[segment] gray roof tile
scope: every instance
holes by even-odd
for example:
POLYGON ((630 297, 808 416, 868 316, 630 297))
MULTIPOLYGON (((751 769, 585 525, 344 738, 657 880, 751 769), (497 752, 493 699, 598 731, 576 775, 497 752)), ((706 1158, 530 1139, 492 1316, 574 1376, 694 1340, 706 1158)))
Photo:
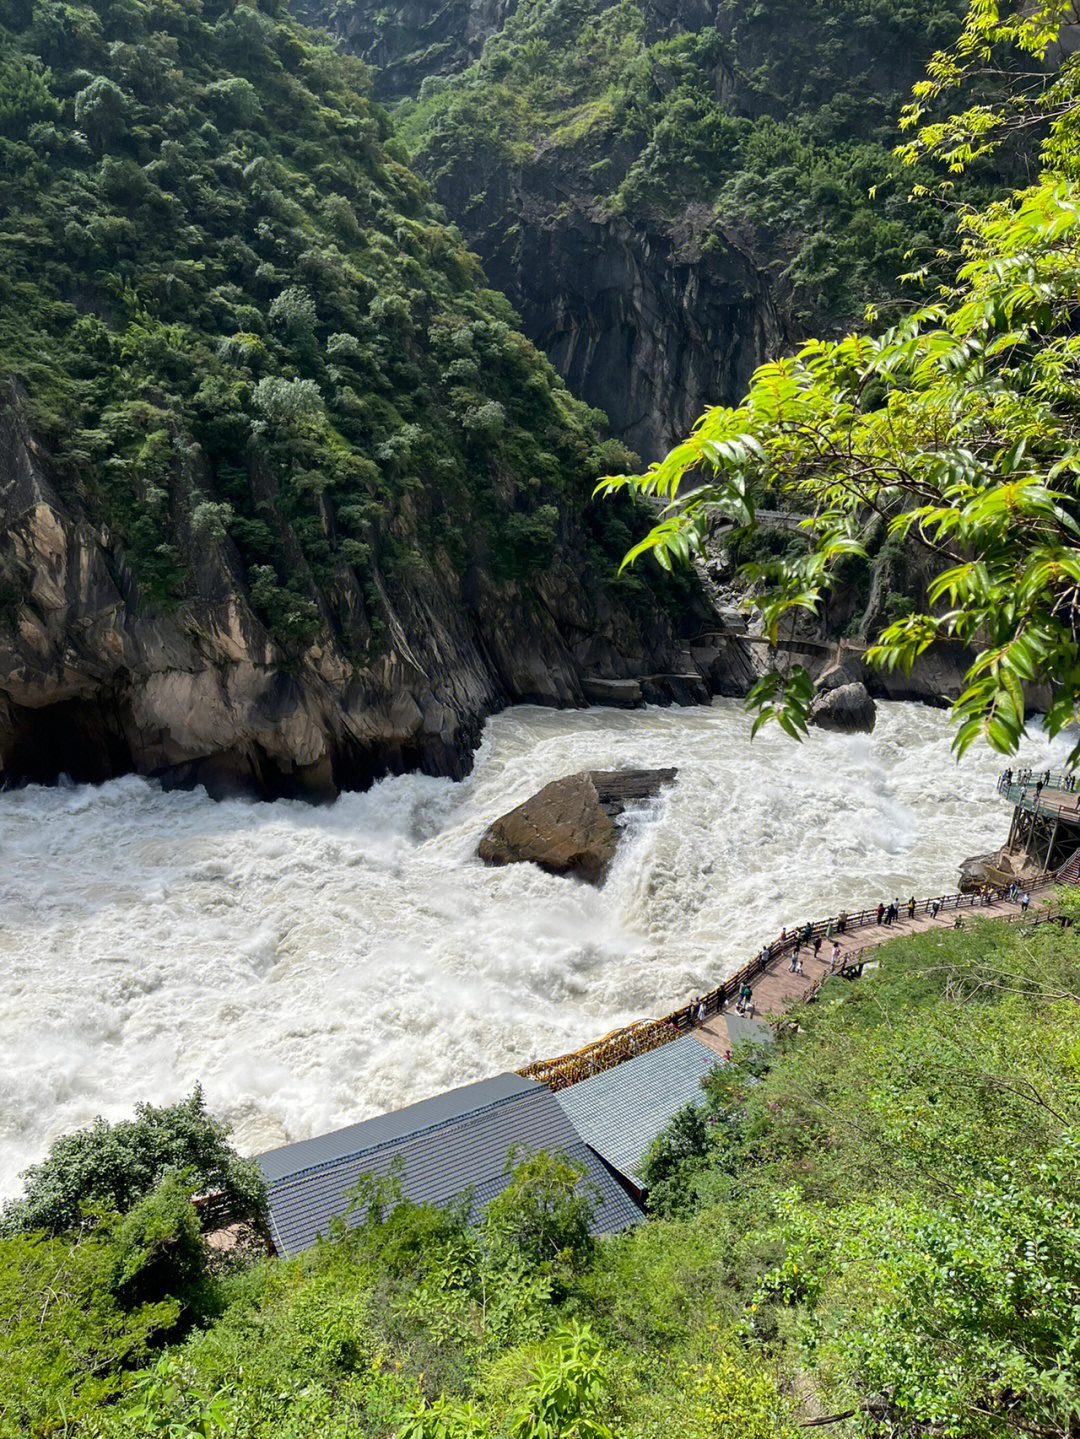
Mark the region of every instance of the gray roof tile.
POLYGON ((593 1226, 594 1233, 613 1233, 639 1222, 642 1213, 584 1144, 552 1093, 534 1081, 507 1074, 471 1085, 340 1131, 256 1156, 267 1182, 271 1229, 277 1250, 290 1256, 312 1245, 319 1234, 328 1235, 331 1218, 344 1212, 347 1192, 364 1173, 387 1174, 395 1161, 400 1161, 402 1193, 413 1202, 444 1205, 470 1188, 473 1192, 473 1218, 508 1183, 507 1158, 511 1146, 562 1152, 586 1167, 586 1177, 601 1191, 593 1226))
POLYGON ((719 1056, 690 1034, 558 1092, 556 1099, 588 1145, 611 1166, 634 1183, 640 1184, 640 1165, 651 1143, 675 1114, 689 1102, 702 1098, 701 1081, 720 1061, 719 1056))

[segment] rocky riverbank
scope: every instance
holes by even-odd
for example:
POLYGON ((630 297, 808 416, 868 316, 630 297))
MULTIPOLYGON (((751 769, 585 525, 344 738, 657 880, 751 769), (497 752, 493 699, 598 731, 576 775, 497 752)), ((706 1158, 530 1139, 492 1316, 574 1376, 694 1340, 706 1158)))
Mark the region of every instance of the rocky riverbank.
POLYGON ((606 685, 633 684, 648 674, 654 697, 686 703, 708 699, 712 687, 689 658, 678 627, 702 625, 706 608, 677 622, 651 604, 631 611, 604 582, 583 577, 576 561, 586 544, 577 517, 566 512, 564 548, 527 586, 499 579, 479 565, 463 580, 449 566, 433 567, 395 584, 375 578, 388 639, 380 655, 365 662, 348 649, 334 621, 335 607, 348 603, 357 582, 342 570, 334 593, 320 597, 325 618, 315 639, 302 648, 286 648, 271 636, 253 608, 248 583, 231 545, 188 532, 185 541, 191 576, 186 599, 168 610, 150 601, 135 581, 118 539, 61 497, 48 452, 31 435, 14 389, 0 410, 0 783, 51 782, 64 773, 81 782, 98 782, 129 772, 159 777, 167 786, 205 785, 210 793, 329 798, 343 789, 363 788, 382 775, 410 770, 459 777, 468 771, 483 719, 513 702, 580 707, 606 685))

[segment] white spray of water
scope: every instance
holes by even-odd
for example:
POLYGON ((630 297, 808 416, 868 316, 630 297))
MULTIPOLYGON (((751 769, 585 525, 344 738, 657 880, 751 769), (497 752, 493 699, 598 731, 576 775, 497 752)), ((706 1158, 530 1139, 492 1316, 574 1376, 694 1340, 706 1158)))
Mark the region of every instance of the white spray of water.
MULTIPOLYGON (((321 809, 290 802, 214 804, 201 792, 167 794, 134 777, 93 789, 30 788, 0 797, 0 1196, 18 1191, 18 1174, 58 1136, 93 1119, 128 1116, 137 1100, 174 1101, 202 1081, 211 1109, 233 1122, 239 1147, 249 1152, 315 1134, 529 1060, 565 1051, 631 1019, 663 1013, 732 972, 781 926, 887 898, 952 889, 959 860, 1001 842, 1009 813, 993 792, 999 759, 983 750, 954 765, 946 715, 918 706, 883 704, 872 737, 813 736, 800 747, 769 733, 750 743, 742 705, 718 700, 710 709, 560 712, 522 706, 489 722, 473 775, 463 783, 406 775, 321 809), (490 871, 474 855, 484 825, 553 779, 578 769, 671 765, 681 769, 677 785, 632 816, 608 884, 600 891, 523 866, 490 871)), ((1041 768, 1068 748, 1034 740, 1022 759, 1041 768)))

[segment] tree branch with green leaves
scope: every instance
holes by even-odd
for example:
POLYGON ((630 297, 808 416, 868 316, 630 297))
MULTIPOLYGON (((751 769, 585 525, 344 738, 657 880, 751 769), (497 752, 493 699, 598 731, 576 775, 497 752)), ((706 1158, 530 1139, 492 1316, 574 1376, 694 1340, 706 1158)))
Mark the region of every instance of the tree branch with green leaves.
MULTIPOLYGON (((608 495, 627 489, 665 502, 659 523, 625 558, 624 566, 649 553, 664 567, 688 562, 720 520, 732 524, 737 539, 753 533, 764 497, 798 514, 806 552, 739 566, 737 572, 774 645, 801 613, 817 616, 846 556, 866 556, 871 521, 882 519, 890 539, 928 551, 934 573, 925 602, 874 634, 867 660, 881 668, 908 670, 935 642, 959 643, 970 657, 964 689, 953 707, 958 753, 980 737, 1005 754, 1015 751, 1024 733, 1026 686, 1047 685, 1053 695, 1045 726, 1053 736, 1075 721, 1080 700, 1080 338, 1080 182, 1075 178, 1072 94, 1080 87, 1080 72, 1070 58, 1031 104, 1041 106, 1052 91, 1055 111, 1045 149, 1050 168, 1038 184, 964 217, 957 277, 938 297, 886 332, 807 342, 797 353, 759 367, 741 405, 709 409, 687 439, 642 476, 609 476, 598 489, 608 495)), ((976 0, 948 74, 944 57, 936 57, 938 87, 965 80, 981 24, 988 46, 1025 39, 1026 52, 1043 57, 1063 11, 1057 0, 1006 24, 987 0, 976 0)), ((796 738, 805 733, 814 692, 807 673, 798 666, 766 675, 747 698, 759 725, 773 719, 796 738)), ((927 126, 921 149, 956 161, 956 132, 927 126)), ((995 110, 997 124, 1016 118, 995 110)))

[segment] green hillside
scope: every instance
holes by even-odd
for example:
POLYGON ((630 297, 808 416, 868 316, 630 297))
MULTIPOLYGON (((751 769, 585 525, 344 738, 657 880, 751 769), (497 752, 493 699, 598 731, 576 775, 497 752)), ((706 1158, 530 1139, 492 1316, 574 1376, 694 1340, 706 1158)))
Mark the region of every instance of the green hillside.
MULTIPOLYGON (((75 1225, 57 1196, 102 1191, 79 1147, 57 1148, 26 1209, 10 1210, 0 1249, 0 1434, 21 1435, 320 1436, 512 1436, 516 1439, 772 1439, 822 1417, 838 1435, 1068 1436, 1080 1416, 1080 1164, 1079 937, 1049 925, 1032 930, 977 922, 966 931, 939 930, 882 948, 879 969, 850 984, 835 980, 774 1049, 745 1052, 655 1146, 650 1163, 656 1217, 631 1234, 594 1245, 586 1240, 573 1168, 542 1157, 528 1162, 477 1231, 465 1229, 462 1214, 394 1203, 385 1187, 366 1223, 299 1260, 210 1266, 176 1170, 147 1199, 123 1189, 120 1217, 107 1201, 75 1225), (55 1225, 55 1238, 28 1226, 55 1225)), ((216 1137, 195 1148, 199 1109, 172 1111, 176 1162, 196 1163, 188 1187, 226 1165, 216 1137)), ((131 1140, 97 1137, 98 1174, 130 1173, 131 1140)), ((162 1120, 143 1119, 143 1151, 163 1163, 162 1120)), ((250 1182, 234 1164, 226 1183, 241 1195, 250 1182)))
MULTIPOLYGON (((733 0, 706 8, 687 2, 658 8, 643 0, 522 0, 501 30, 488 39, 478 60, 459 76, 430 76, 400 108, 401 133, 452 212, 487 256, 486 231, 496 228, 498 202, 512 176, 556 205, 563 188, 591 198, 599 213, 654 224, 690 217, 690 232, 718 220, 776 286, 787 320, 797 330, 858 318, 868 302, 884 307, 904 293, 896 277, 934 258, 936 247, 955 233, 951 206, 910 202, 913 186, 934 180, 932 171, 902 173, 893 156, 900 109, 933 50, 953 42, 963 7, 952 0, 913 0, 907 4, 818 2, 797 7, 770 0, 749 5, 733 0)), ((378 7, 356 0, 325 17, 346 32, 378 7)))
MULTIPOLYGON (((257 611, 279 638, 308 639, 325 623, 359 659, 380 651, 384 629, 377 583, 400 587, 435 563, 461 575, 480 562, 498 578, 522 578, 544 567, 587 501, 590 479, 620 454, 598 447, 597 416, 573 401, 544 359, 517 333, 506 301, 484 289, 477 263, 435 214, 380 111, 365 99, 366 72, 289 18, 283 5, 126 0, 89 5, 5 0, 0 15, 0 376, 16 380, 33 433, 47 448, 64 499, 118 539, 145 595, 166 606, 192 592, 192 536, 234 543, 257 611)), ((611 573, 592 534, 573 531, 583 571, 611 573)))

